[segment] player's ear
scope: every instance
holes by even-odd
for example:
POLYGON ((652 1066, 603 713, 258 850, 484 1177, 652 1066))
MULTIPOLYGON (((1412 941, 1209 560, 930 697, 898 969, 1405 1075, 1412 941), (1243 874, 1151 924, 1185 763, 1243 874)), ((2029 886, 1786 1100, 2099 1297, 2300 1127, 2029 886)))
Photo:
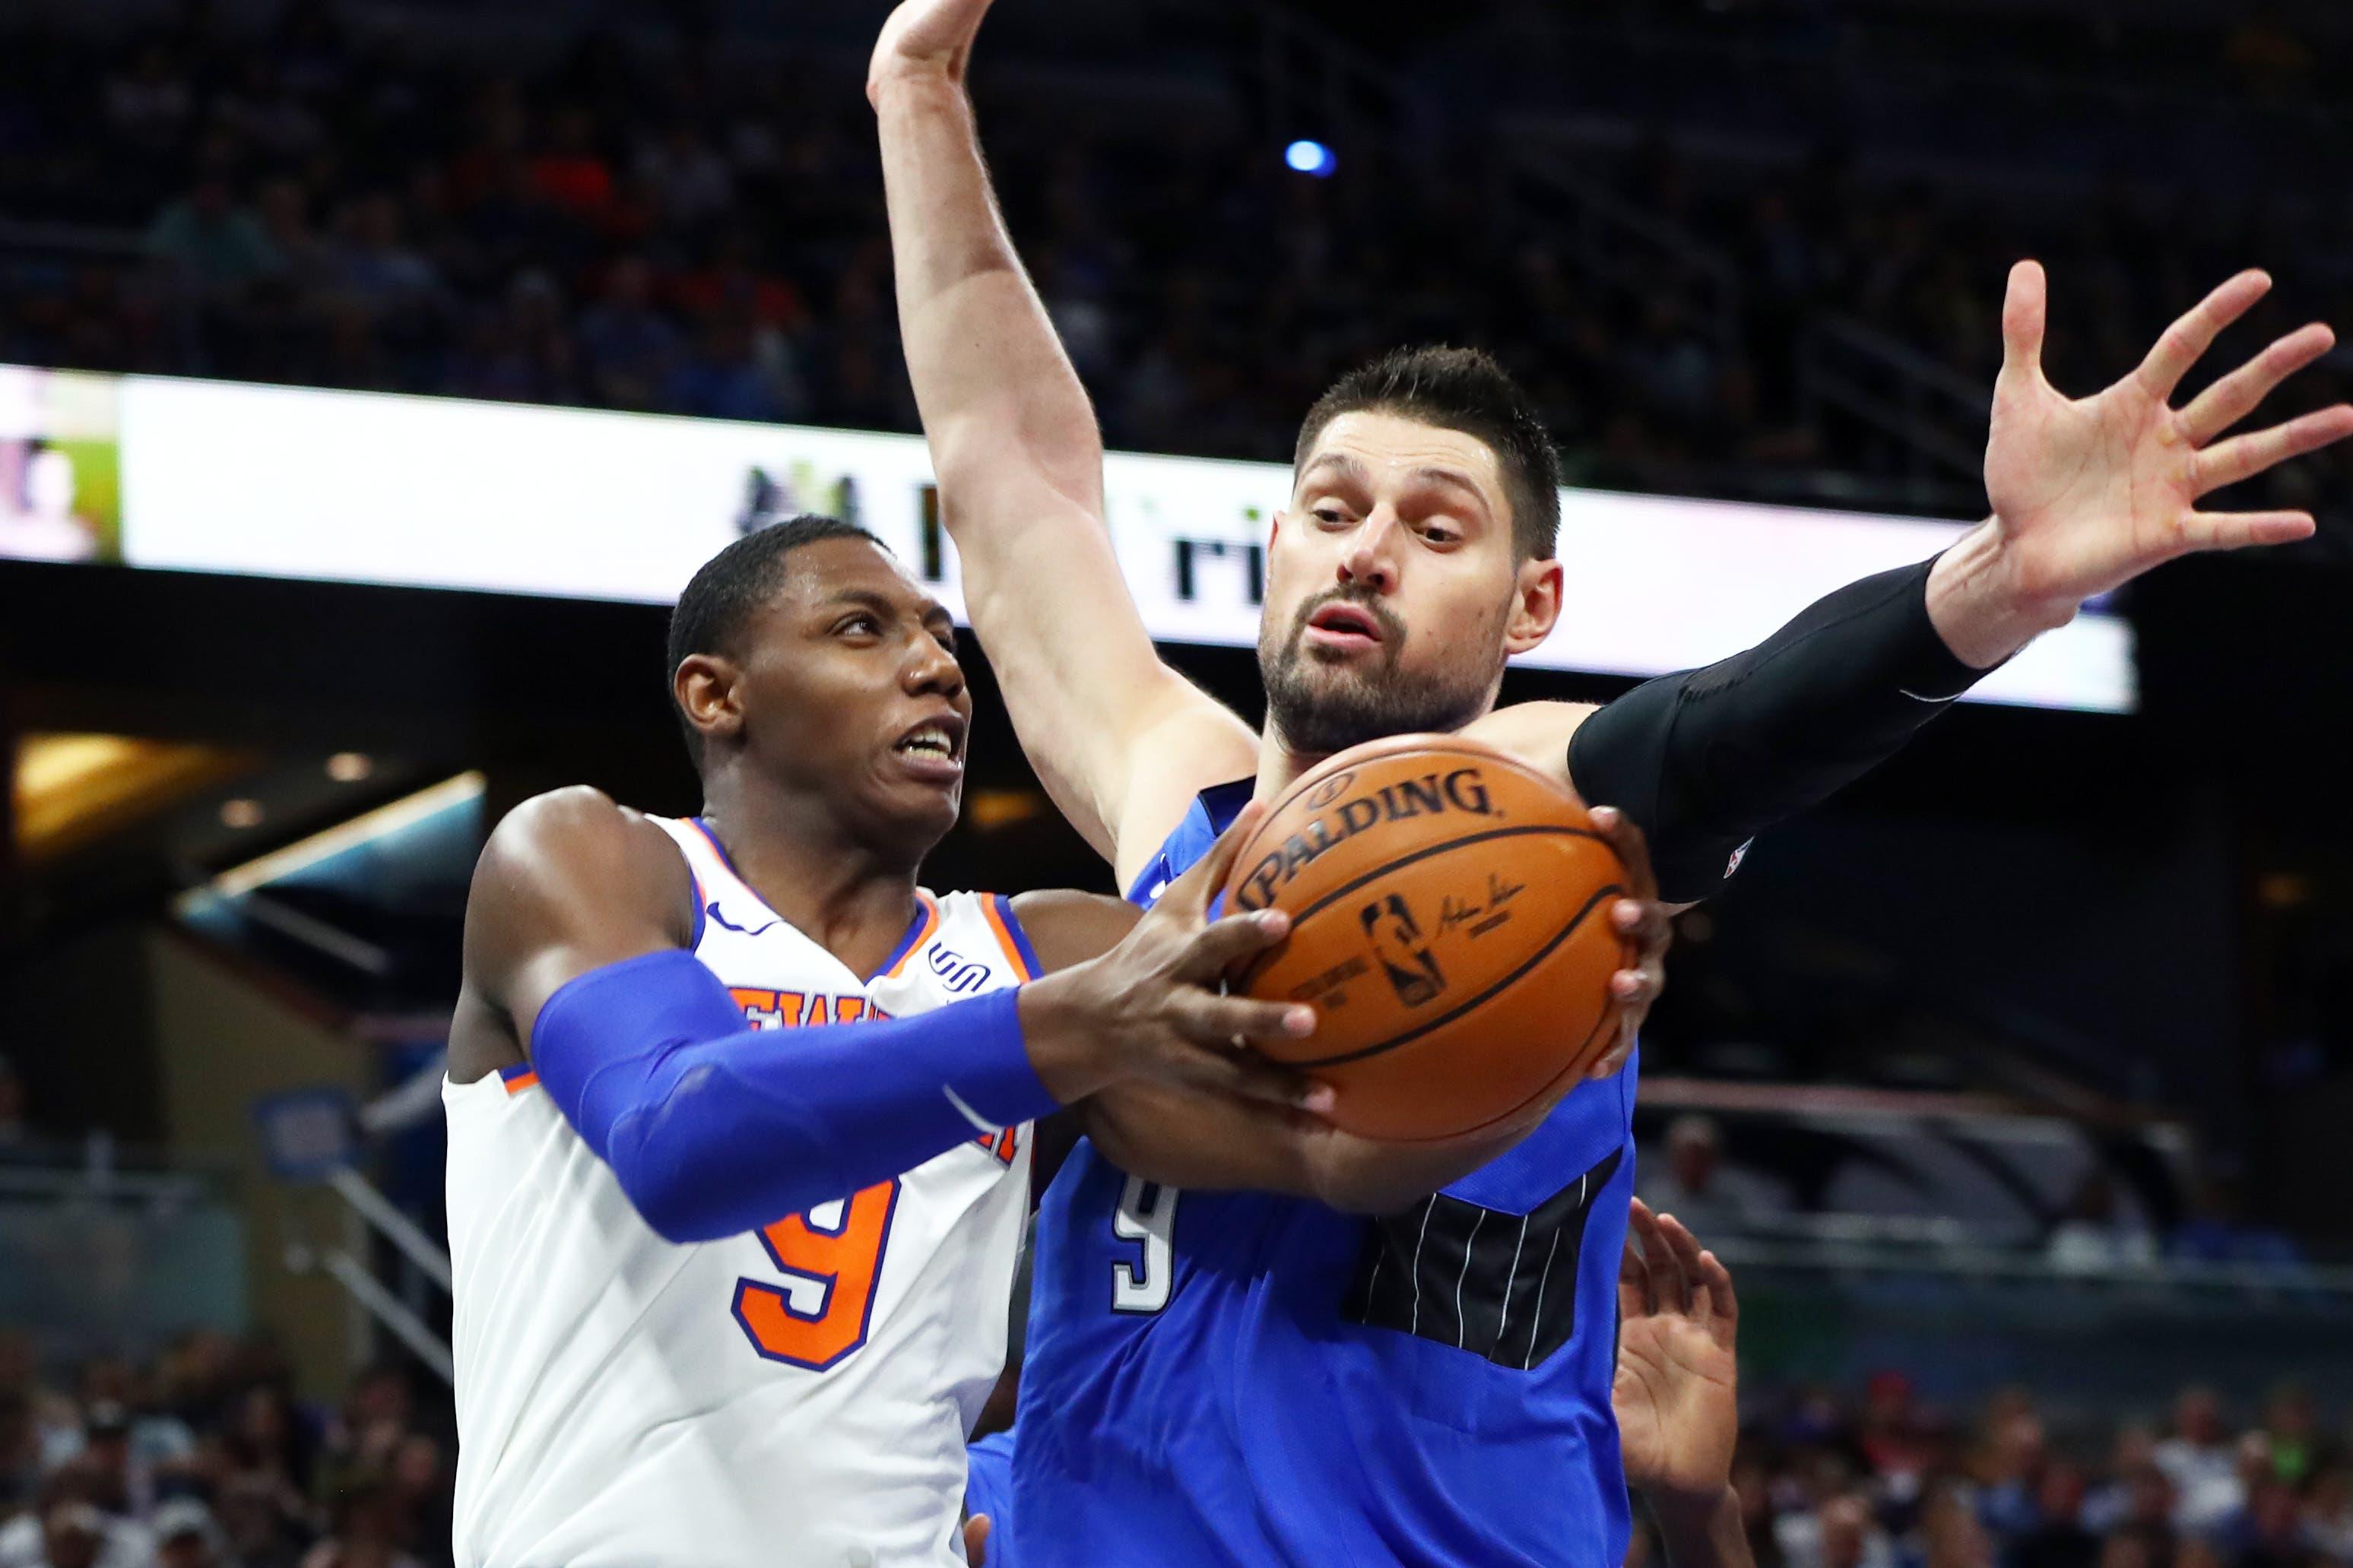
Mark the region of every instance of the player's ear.
POLYGON ((1514 590, 1514 600, 1504 636, 1506 657, 1516 656, 1536 647, 1549 636, 1561 613, 1565 572, 1558 560, 1523 561, 1518 569, 1514 590))
POLYGON ((740 669, 732 661, 719 655, 693 654, 682 660, 672 677, 675 699, 690 721, 706 738, 734 738, 742 731, 743 716, 740 696, 740 669))

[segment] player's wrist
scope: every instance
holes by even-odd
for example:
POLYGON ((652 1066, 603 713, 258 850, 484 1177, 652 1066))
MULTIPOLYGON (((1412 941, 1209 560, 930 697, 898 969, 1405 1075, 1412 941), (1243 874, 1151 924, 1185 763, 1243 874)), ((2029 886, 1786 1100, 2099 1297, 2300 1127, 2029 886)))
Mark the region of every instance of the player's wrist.
POLYGON ((914 108, 961 108, 969 102, 961 71, 948 59, 915 56, 892 56, 871 66, 867 85, 870 100, 879 111, 888 103, 914 108))
POLYGON ((1050 974, 1019 988, 1016 1008, 1031 1068, 1050 1094, 1062 1106, 1077 1103, 1121 1078, 1106 1042, 1113 1037, 1092 963, 1083 963, 1050 974))
POLYGON ((1652 1489, 1642 1494, 1659 1528, 1665 1558, 1673 1568, 1736 1568, 1751 1561, 1737 1492, 1728 1484, 1695 1491, 1652 1489))
POLYGON ((1972 668, 1989 669, 2011 657, 2038 636, 2069 623, 2080 608, 2082 600, 2048 584, 2020 552, 2000 516, 1972 531, 1936 560, 1926 584, 1928 619, 1952 655, 1972 668))

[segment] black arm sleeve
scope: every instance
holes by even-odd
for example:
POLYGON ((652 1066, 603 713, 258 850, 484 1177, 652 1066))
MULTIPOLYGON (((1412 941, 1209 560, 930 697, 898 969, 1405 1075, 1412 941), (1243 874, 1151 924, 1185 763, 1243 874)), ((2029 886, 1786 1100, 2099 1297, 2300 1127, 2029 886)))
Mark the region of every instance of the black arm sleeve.
POLYGON ((1965 665, 1946 647, 1926 611, 1929 562, 1862 579, 1821 598, 1757 647, 1706 668, 1659 678, 1627 693, 1585 721, 1570 738, 1569 774, 1586 801, 1622 808, 1647 834, 1664 900, 1692 902, 1717 890, 1730 875, 1735 855, 1759 831, 1825 798, 1884 760, 1986 673, 1965 665))

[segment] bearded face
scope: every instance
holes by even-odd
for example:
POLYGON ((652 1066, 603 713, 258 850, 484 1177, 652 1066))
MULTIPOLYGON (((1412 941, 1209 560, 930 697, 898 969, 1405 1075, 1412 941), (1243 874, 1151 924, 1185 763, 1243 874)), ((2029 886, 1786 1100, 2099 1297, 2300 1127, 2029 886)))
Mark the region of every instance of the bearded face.
POLYGON ((1500 660, 1493 653, 1497 629, 1509 606, 1499 606, 1471 637, 1445 639, 1457 647, 1452 656, 1407 660, 1409 640, 1405 622, 1368 590, 1341 585, 1303 602, 1286 627, 1269 618, 1262 622, 1259 655, 1271 725, 1292 749, 1305 754, 1326 755, 1388 735, 1458 731, 1490 707, 1499 680, 1500 660), (1363 648, 1350 640, 1368 634, 1339 629, 1362 617, 1377 647, 1363 648))
POLYGON ((1297 754, 1324 755, 1388 734, 1460 730, 1492 705, 1507 656, 1542 640, 1557 611, 1558 566, 1521 560, 1495 453, 1475 436, 1392 414, 1365 411, 1339 415, 1319 435, 1273 537, 1259 649, 1271 731, 1297 754))

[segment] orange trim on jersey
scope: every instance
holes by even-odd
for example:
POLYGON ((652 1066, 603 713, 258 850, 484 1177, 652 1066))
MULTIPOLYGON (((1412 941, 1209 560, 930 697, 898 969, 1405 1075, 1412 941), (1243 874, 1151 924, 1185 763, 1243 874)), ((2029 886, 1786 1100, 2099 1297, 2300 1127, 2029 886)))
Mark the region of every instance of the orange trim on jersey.
POLYGON ((923 907, 922 924, 898 958, 880 977, 893 977, 899 974, 908 963, 937 931, 940 922, 940 912, 936 903, 930 894, 918 889, 918 896, 923 907))
POLYGON ((1001 949, 1020 982, 1027 983, 1037 978, 1023 956, 1018 944, 999 910, 997 900, 992 895, 979 895, 979 905, 1001 949))
POLYGON ((540 1080, 536 1070, 526 1070, 511 1077, 503 1077, 504 1089, 510 1096, 520 1093, 538 1084, 540 1080))

